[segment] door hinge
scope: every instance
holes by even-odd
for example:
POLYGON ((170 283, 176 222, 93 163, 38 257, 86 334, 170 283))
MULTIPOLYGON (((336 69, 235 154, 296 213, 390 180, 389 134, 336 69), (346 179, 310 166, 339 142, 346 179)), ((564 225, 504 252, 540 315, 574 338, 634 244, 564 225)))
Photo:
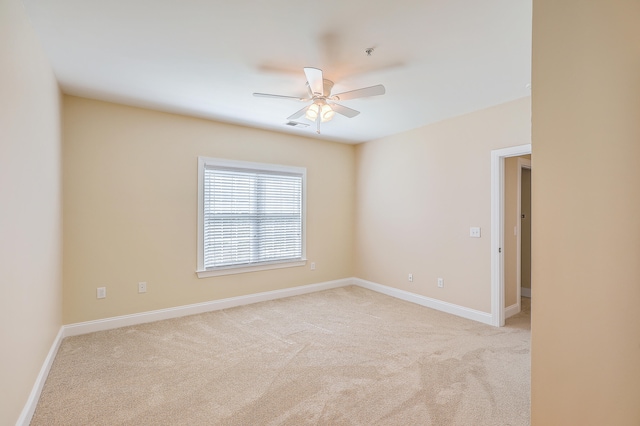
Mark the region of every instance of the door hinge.
POLYGON ((502 249, 500 248, 499 248, 499 252, 500 254, 502 249))

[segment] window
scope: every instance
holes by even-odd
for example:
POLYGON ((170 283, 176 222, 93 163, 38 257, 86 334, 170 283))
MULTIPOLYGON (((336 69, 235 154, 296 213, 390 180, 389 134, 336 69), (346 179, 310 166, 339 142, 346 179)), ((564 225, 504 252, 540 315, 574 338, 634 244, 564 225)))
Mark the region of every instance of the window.
POLYGON ((204 277, 294 266, 305 265, 305 189, 306 169, 302 168, 199 157, 198 178, 199 191, 198 210, 198 277, 204 277))

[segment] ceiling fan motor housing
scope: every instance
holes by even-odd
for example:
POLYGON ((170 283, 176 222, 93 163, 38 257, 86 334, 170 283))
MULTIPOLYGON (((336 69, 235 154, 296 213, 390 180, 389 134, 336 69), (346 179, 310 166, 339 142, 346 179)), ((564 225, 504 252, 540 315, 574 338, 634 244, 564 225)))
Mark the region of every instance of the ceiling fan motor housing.
MULTIPOLYGON (((331 93, 331 91, 334 85, 333 81, 327 79, 323 79, 323 92, 322 97, 329 97, 331 93)), ((312 92, 308 81, 306 84, 308 90, 310 94, 310 96, 315 97, 315 94, 313 93, 312 92)))

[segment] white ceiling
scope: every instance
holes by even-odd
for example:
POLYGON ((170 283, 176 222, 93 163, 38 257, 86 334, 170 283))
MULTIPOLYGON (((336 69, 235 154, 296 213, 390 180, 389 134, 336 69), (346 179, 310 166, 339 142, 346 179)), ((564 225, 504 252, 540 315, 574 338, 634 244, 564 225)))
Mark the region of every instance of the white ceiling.
POLYGON ((529 95, 527 85, 530 81, 532 0, 396 0, 390 1, 352 0, 230 0, 23 0, 28 14, 40 38, 64 93, 207 118, 220 121, 350 143, 372 140, 529 95), (386 88, 386 95, 341 102, 362 113, 351 119, 337 115, 331 122, 323 123, 321 136, 316 135, 313 125, 303 129, 286 126, 286 118, 303 106, 296 101, 252 97, 253 92, 306 96, 304 67, 322 68, 325 77, 335 82, 333 94, 382 83, 386 88), (376 48, 370 57, 364 52, 369 47, 376 48))

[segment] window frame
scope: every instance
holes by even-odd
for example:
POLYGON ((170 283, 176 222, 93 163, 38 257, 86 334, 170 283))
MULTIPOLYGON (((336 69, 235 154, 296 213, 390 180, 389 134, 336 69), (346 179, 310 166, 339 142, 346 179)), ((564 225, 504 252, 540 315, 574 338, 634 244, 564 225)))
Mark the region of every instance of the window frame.
POLYGON ((197 267, 196 271, 198 278, 202 278, 251 272, 283 268, 306 266, 306 168, 302 167, 291 166, 215 158, 198 156, 198 182, 197 231, 197 267), (302 178, 302 200, 301 213, 302 217, 301 242, 301 259, 278 261, 262 262, 252 265, 235 265, 205 268, 204 263, 204 174, 207 167, 229 168, 254 172, 259 171, 301 174, 302 178))

